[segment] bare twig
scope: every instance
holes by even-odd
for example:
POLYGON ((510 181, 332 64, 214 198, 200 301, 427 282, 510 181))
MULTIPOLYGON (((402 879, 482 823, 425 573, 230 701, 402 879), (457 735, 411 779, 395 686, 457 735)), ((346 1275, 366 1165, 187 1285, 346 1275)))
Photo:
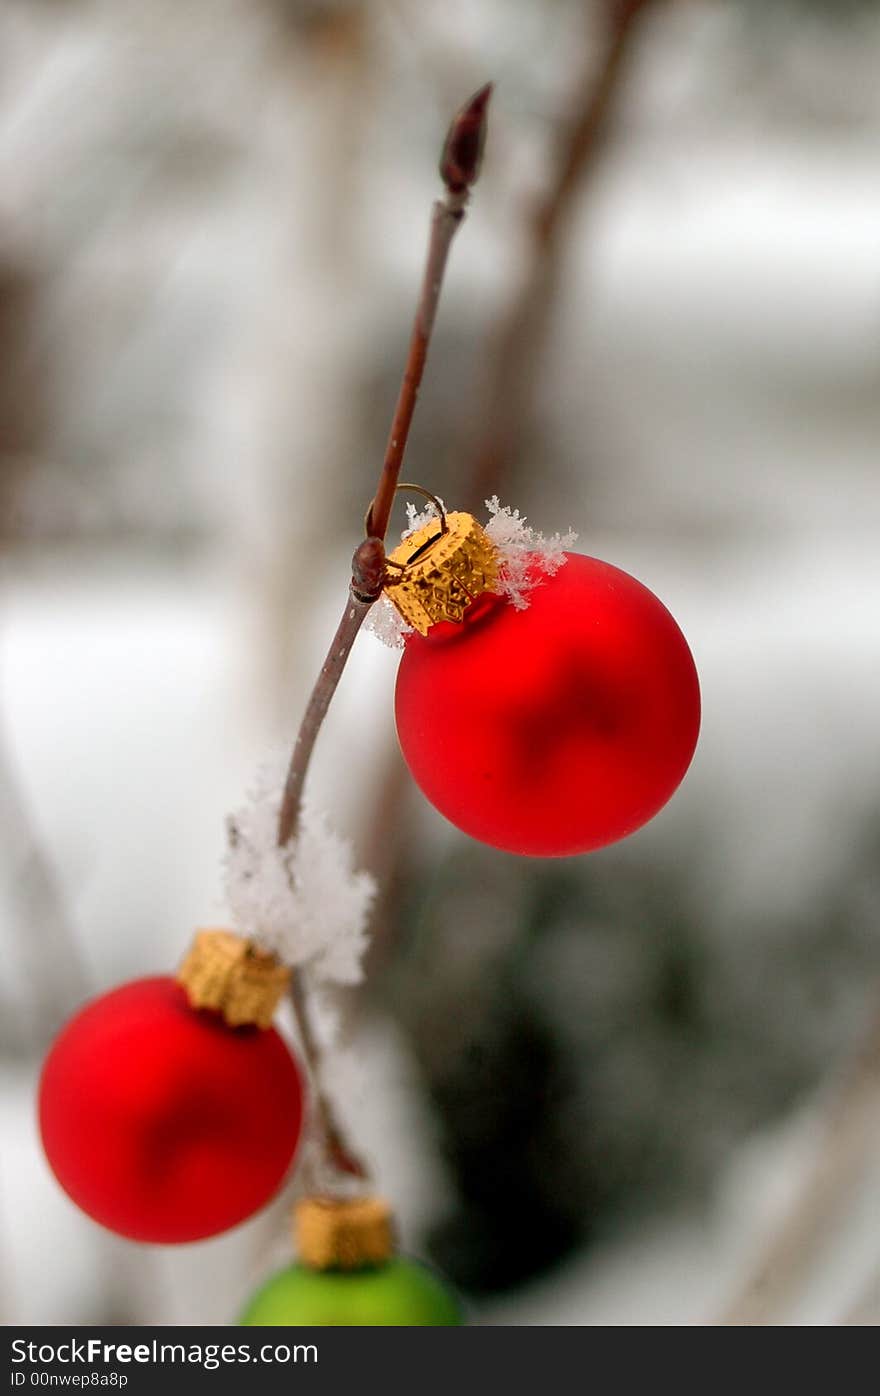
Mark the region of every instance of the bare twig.
MULTIPOLYGON (((447 193, 433 208, 425 267, 404 372, 376 492, 365 517, 366 538, 355 551, 347 605, 310 697, 291 755, 278 821, 277 842, 282 848, 295 837, 299 824, 305 782, 317 736, 362 623, 381 592, 385 576, 384 542, 429 346, 451 241, 463 218, 470 188, 478 176, 485 138, 491 84, 480 89, 453 118, 441 153, 440 172, 447 193)), ((325 1162, 335 1175, 364 1178, 367 1170, 347 1144, 321 1082, 321 1051, 314 1033, 302 977, 293 976, 291 1004, 312 1083, 314 1107, 325 1162)))
POLYGON ((377 489, 365 519, 366 538, 354 554, 350 592, 346 608, 310 698, 291 757, 279 819, 278 842, 282 847, 294 837, 298 823, 304 785, 315 741, 362 622, 383 588, 385 559, 383 546, 429 346, 451 240, 463 218, 470 187, 478 177, 486 131, 488 104, 492 89, 490 83, 479 90, 453 118, 440 159, 440 173, 446 187, 445 198, 434 205, 424 272, 402 380, 377 489))
POLYGON ((279 846, 285 846, 296 835, 301 809, 304 784, 317 737, 342 672, 358 632, 374 601, 351 594, 310 698, 294 746, 286 778, 279 819, 277 838, 279 846))
POLYGON ((312 1084, 311 1104, 325 1162, 335 1175, 356 1179, 366 1179, 367 1168, 348 1145, 321 1080, 321 1049, 312 1028, 307 997, 301 977, 294 975, 291 983, 290 1000, 303 1054, 312 1084))
MULTIPOLYGON (((501 491, 531 409, 542 348, 551 314, 573 203, 597 169, 614 107, 625 79, 640 17, 656 4, 656 0, 604 0, 606 29, 603 52, 597 63, 590 44, 577 81, 569 116, 560 135, 557 152, 542 198, 525 220, 525 268, 489 338, 486 368, 471 420, 479 424, 473 438, 462 448, 461 501, 475 508, 486 498, 501 491)), ((402 831, 402 809, 408 785, 401 778, 400 754, 395 751, 382 777, 381 791, 376 804, 387 812, 384 821, 374 821, 366 861, 372 868, 384 863, 388 875, 380 881, 380 900, 373 913, 374 930, 368 961, 374 969, 393 939, 395 880, 389 850, 399 847, 400 839, 390 839, 387 831, 395 826, 402 831)))
POLYGON ((367 515, 368 536, 384 539, 402 464, 419 388, 423 374, 446 262, 451 241, 462 219, 470 188, 478 177, 485 139, 488 105, 493 85, 487 84, 476 93, 457 114, 450 127, 440 160, 440 173, 446 188, 445 199, 434 204, 427 259, 402 382, 390 430, 382 471, 376 493, 367 515))

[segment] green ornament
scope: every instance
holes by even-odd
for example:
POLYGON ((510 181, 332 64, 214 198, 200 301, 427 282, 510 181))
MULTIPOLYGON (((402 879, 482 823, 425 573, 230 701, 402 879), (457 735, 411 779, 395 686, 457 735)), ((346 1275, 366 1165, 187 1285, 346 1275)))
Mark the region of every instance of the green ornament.
POLYGON ((378 1264, 356 1269, 315 1269, 296 1263, 272 1276, 252 1298, 239 1321, 244 1326, 459 1326, 465 1322, 459 1302, 440 1279, 427 1267, 407 1258, 394 1256, 378 1264))

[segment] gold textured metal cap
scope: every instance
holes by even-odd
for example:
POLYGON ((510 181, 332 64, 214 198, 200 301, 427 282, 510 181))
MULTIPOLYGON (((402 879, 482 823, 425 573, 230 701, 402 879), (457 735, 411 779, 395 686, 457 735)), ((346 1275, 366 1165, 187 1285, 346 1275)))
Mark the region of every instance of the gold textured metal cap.
POLYGON ((446 528, 444 532, 441 519, 434 519, 408 537, 389 555, 388 562, 393 566, 384 592, 408 623, 423 636, 433 623, 444 620, 461 622, 470 603, 483 593, 493 588, 499 572, 496 550, 483 529, 471 514, 453 511, 445 516, 446 528))
POLYGON ((389 1204, 382 1198, 337 1199, 322 1197, 309 1197, 299 1201, 294 1208, 294 1240, 301 1262, 313 1269, 337 1269, 351 1270, 370 1265, 382 1264, 394 1251, 393 1218, 389 1204))
POLYGON ((290 970, 273 955, 259 950, 248 940, 229 930, 198 930, 176 977, 186 991, 193 1007, 219 1011, 230 1026, 254 1025, 264 1029, 270 1027, 278 1004, 290 982, 290 970))

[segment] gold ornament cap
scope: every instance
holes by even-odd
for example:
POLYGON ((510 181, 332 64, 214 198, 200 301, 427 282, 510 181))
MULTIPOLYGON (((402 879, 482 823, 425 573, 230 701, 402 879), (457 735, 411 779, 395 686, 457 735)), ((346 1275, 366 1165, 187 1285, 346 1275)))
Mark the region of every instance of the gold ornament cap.
POLYGON ((309 1197, 296 1202, 293 1221, 294 1241, 301 1262, 311 1268, 320 1270, 333 1269, 352 1270, 386 1262, 394 1251, 394 1224, 390 1206, 384 1199, 377 1197, 338 1199, 326 1197, 309 1197))
POLYGON ((408 623, 424 637, 433 623, 444 620, 461 622, 468 606, 481 594, 494 588, 498 574, 498 554, 484 530, 471 514, 454 512, 433 520, 405 539, 389 556, 387 562, 392 569, 386 582, 385 593, 408 623))
POLYGON ((270 1027, 277 1007, 290 982, 291 971, 272 954, 260 950, 250 941, 228 930, 205 929, 197 932, 177 975, 177 981, 184 987, 194 1008, 216 1010, 231 1027, 254 1025, 264 1029, 270 1027))

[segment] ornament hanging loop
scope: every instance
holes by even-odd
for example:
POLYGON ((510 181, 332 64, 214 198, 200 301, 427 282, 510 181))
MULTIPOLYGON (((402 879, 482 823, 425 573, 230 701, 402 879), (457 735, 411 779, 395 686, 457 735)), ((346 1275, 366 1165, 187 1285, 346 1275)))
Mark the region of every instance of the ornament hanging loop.
MULTIPOLYGON (((394 492, 406 491, 418 493, 434 505, 437 511, 440 523, 440 537, 448 533, 448 524, 446 512, 442 502, 437 496, 418 484, 407 482, 398 482, 394 488, 394 492)), ((364 521, 365 535, 368 538, 372 537, 372 512, 375 502, 374 498, 367 509, 364 521)))
POLYGON ((418 484, 407 482, 400 482, 395 487, 395 492, 406 491, 418 493, 435 506, 440 522, 441 536, 447 534, 449 526, 446 513, 443 503, 437 496, 418 484))

